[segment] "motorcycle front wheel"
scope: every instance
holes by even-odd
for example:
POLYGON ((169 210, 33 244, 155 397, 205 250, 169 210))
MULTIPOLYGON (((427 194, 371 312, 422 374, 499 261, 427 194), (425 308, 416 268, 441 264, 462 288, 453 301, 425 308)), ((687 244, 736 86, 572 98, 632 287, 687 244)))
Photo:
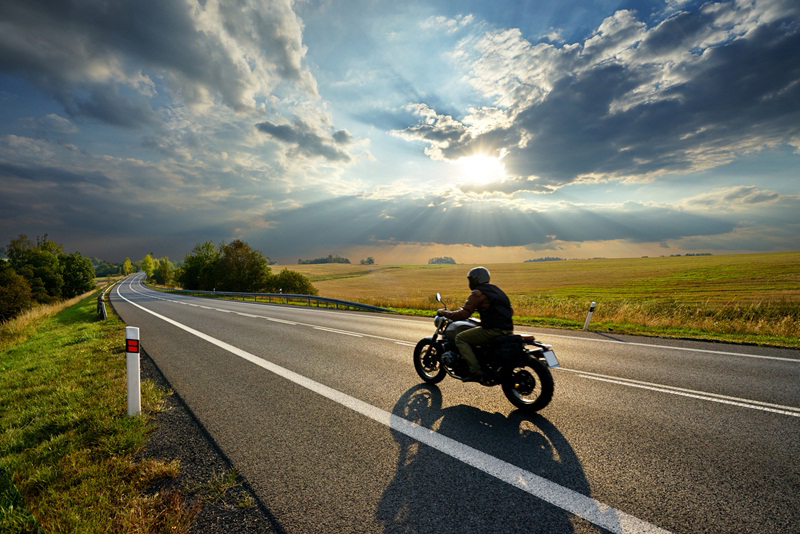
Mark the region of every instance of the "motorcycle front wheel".
POLYGON ((510 373, 502 382, 502 390, 510 402, 519 409, 529 412, 535 412, 542 409, 548 405, 552 399, 554 391, 554 381, 548 368, 538 360, 531 358, 525 364, 513 368, 510 373))
POLYGON ((441 381, 446 376, 446 371, 440 360, 441 352, 441 347, 430 339, 425 338, 419 341, 415 347, 413 357, 415 369, 420 377, 428 384, 435 384, 441 381))

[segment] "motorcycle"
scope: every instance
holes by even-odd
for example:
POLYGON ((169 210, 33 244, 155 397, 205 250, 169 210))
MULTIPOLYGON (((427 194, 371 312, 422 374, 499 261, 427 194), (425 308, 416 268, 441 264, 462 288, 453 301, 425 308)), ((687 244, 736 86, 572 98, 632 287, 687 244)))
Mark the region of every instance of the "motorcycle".
MULTIPOLYGON (((537 341, 531 336, 510 335, 498 337, 485 347, 472 347, 484 374, 478 381, 481 385, 491 387, 499 384, 508 400, 519 409, 529 412, 535 412, 547 406, 551 400, 554 392, 554 382, 550 369, 559 366, 558 361, 550 345, 537 341)), ((434 319, 435 331, 433 336, 420 339, 414 350, 413 359, 415 368, 422 380, 429 384, 438 384, 448 375, 464 382, 469 372, 467 363, 461 355, 455 343, 455 336, 465 330, 479 326, 479 322, 473 319, 454 321, 437 315, 434 319)), ((435 299, 447 309, 438 292, 435 299)))

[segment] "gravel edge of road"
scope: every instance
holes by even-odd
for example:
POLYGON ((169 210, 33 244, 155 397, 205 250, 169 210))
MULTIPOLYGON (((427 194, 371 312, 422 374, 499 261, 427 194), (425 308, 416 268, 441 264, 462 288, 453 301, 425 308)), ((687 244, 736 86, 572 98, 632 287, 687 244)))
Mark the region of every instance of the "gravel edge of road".
POLYGON ((242 475, 235 471, 234 466, 169 382, 146 352, 141 351, 141 376, 143 380, 150 380, 159 388, 167 392, 163 410, 154 417, 155 430, 141 455, 145 458, 157 459, 169 463, 177 460, 180 466, 178 476, 160 483, 148 489, 148 493, 163 491, 177 491, 183 498, 189 511, 196 506, 200 508, 188 531, 194 533, 213 533, 284 532, 279 523, 260 500, 242 475))

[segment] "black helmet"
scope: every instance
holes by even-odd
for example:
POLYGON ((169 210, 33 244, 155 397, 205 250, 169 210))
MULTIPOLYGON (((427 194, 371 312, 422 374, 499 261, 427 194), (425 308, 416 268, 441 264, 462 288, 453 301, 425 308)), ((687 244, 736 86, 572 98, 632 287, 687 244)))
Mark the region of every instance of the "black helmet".
POLYGON ((490 280, 490 274, 488 270, 484 267, 475 267, 469 271, 467 276, 469 283, 469 287, 474 290, 477 286, 484 283, 488 283, 490 280))

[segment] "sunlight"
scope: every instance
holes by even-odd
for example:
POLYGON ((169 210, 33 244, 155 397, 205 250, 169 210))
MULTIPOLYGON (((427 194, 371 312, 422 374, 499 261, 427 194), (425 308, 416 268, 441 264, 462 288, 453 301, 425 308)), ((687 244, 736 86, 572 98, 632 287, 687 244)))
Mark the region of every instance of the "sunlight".
POLYGON ((455 162, 457 169, 457 177, 460 182, 478 185, 482 185, 503 180, 506 178, 505 168, 500 158, 489 156, 482 154, 477 154, 470 156, 461 158, 455 162))

